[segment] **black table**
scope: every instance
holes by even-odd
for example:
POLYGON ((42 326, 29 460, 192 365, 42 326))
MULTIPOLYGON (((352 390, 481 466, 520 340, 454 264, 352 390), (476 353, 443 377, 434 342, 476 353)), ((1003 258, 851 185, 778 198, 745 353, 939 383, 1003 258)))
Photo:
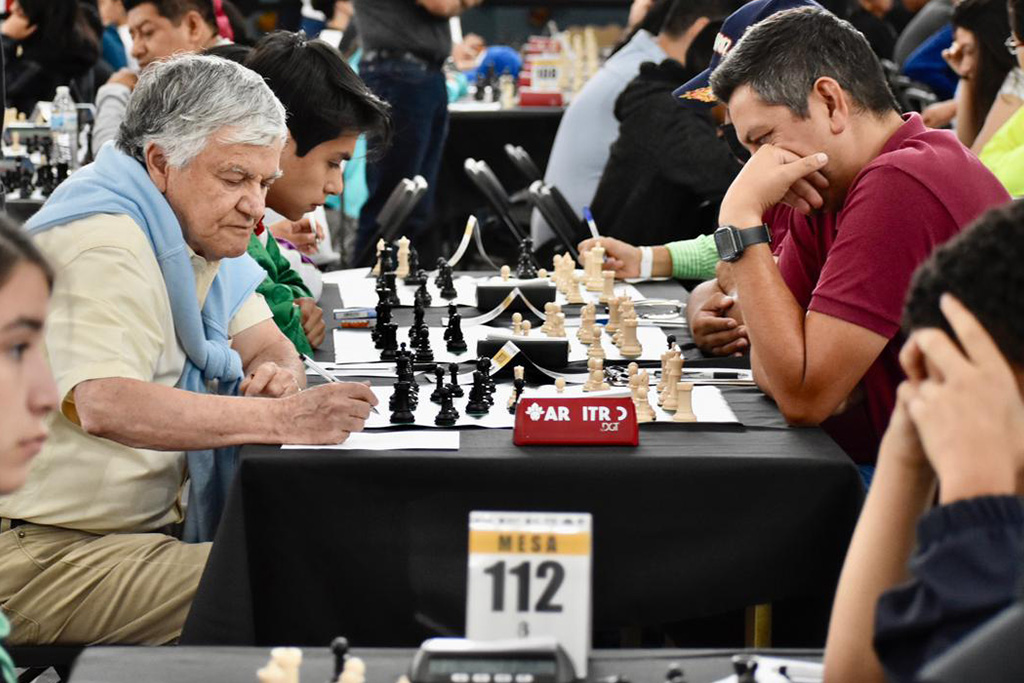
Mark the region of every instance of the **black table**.
MULTIPOLYGON (((79 659, 70 679, 73 683, 195 683, 251 683, 256 680, 256 671, 267 664, 270 650, 263 648, 213 647, 167 647, 163 648, 121 647, 94 647, 86 650, 79 659)), ((587 679, 593 681, 607 676, 620 675, 635 683, 663 683, 669 663, 678 663, 685 673, 687 683, 711 683, 731 674, 730 657, 735 653, 718 650, 597 650, 592 653, 587 679)), ((367 683, 395 683, 398 677, 407 673, 414 649, 357 649, 352 652, 367 663, 367 683)), ((321 683, 333 674, 333 658, 325 647, 304 649, 301 673, 303 683, 321 683)), ((766 655, 820 661, 821 651, 796 650, 792 651, 765 651, 766 655)))
MULTIPOLYGON (((790 598, 831 597, 862 498, 861 482, 853 464, 821 429, 787 429, 771 402, 751 388, 724 392, 744 426, 656 424, 643 429, 639 448, 519 448, 512 445, 510 430, 463 430, 460 451, 284 451, 272 446, 246 446, 212 552, 182 637, 183 644, 221 645, 322 644, 341 633, 363 646, 412 646, 433 635, 462 635, 464 624, 468 513, 475 509, 588 512, 594 515, 594 626, 599 631, 662 624, 790 598)), ((674 283, 643 287, 646 295, 686 294, 674 283)))

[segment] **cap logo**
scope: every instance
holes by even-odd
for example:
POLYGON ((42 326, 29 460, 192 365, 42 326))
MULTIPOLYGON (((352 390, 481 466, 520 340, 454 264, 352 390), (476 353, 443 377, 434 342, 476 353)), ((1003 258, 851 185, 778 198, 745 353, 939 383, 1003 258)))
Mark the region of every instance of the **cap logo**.
POLYGON ((733 39, 721 33, 718 33, 715 40, 713 48, 714 52, 724 56, 730 50, 733 45, 733 39))
POLYGON ((716 103, 717 99, 714 95, 710 86, 706 86, 685 92, 679 95, 679 99, 698 101, 704 103, 716 103))

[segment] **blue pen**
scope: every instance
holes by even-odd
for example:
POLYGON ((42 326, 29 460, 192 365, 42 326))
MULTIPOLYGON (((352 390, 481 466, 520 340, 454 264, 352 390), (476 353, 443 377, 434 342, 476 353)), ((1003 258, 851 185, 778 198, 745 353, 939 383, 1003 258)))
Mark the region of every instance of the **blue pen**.
POLYGON ((596 239, 601 238, 589 206, 583 206, 583 215, 593 238, 596 239))

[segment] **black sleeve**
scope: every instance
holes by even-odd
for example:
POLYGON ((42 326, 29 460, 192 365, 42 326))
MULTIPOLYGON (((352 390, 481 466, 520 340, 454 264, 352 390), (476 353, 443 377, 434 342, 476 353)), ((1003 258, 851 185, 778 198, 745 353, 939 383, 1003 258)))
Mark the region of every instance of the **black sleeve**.
POLYGON ((696 195, 707 198, 719 198, 723 196, 741 168, 739 162, 732 154, 726 142, 718 138, 716 127, 705 115, 681 111, 675 100, 669 99, 668 106, 676 109, 660 119, 663 126, 658 145, 662 151, 656 158, 660 163, 663 175, 673 183, 687 187, 696 195))
POLYGON ((876 612, 874 646, 890 681, 909 683, 926 663, 941 654, 972 630, 1014 602, 1021 577, 1024 548, 1024 499, 1009 496, 976 498, 933 509, 920 522, 918 528, 918 547, 909 564, 912 579, 880 596, 876 612))

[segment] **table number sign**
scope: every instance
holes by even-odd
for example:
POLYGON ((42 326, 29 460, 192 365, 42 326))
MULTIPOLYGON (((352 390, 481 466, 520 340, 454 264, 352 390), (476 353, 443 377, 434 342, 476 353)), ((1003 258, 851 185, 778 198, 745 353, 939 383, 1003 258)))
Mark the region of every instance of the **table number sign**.
POLYGON ((592 519, 590 513, 543 513, 475 511, 470 513, 467 607, 467 638, 474 640, 491 640, 548 636, 556 638, 569 655, 580 679, 586 676, 591 634, 591 579, 592 519))

